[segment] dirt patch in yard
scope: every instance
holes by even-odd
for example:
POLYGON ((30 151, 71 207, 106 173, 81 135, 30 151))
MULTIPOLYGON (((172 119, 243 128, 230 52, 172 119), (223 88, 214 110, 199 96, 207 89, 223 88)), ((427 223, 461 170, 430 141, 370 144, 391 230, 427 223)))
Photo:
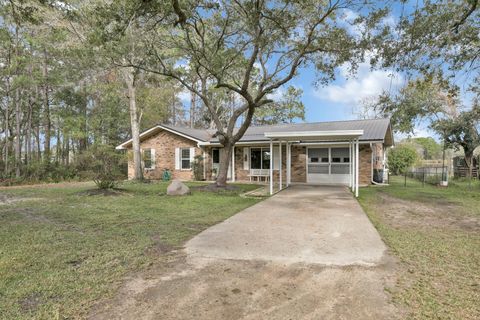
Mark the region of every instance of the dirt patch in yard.
POLYGON ((215 183, 211 183, 213 184, 209 184, 200 186, 194 186, 190 187, 191 190, 212 192, 219 192, 238 191, 242 189, 238 186, 237 186, 230 184, 223 187, 218 187, 215 183))
POLYGON ((0 194, 0 206, 3 205, 15 204, 16 203, 26 201, 39 201, 44 199, 38 198, 28 198, 16 197, 9 195, 4 194, 0 194))
POLYGON ((375 205, 378 209, 377 212, 382 213, 391 225, 395 227, 411 227, 423 229, 440 228, 458 229, 471 232, 480 232, 480 218, 464 215, 461 208, 456 204, 442 199, 435 199, 428 203, 424 203, 417 201, 410 201, 404 200, 379 192, 377 201, 375 205))
POLYGON ((387 294, 384 288, 394 283, 391 264, 387 261, 376 267, 329 267, 303 264, 287 265, 261 261, 217 260, 208 262, 190 261, 182 251, 164 255, 161 265, 152 266, 149 271, 128 279, 116 297, 108 302, 98 306, 91 315, 90 319, 110 319, 114 318, 131 319, 277 319, 387 319, 401 318, 402 314, 391 305, 387 294))
POLYGON ((83 191, 77 193, 77 195, 82 196, 118 196, 129 195, 128 191, 124 189, 117 188, 113 189, 101 189, 97 188, 95 189, 91 189, 83 191))
POLYGON ((19 304, 21 308, 24 313, 31 313, 35 311, 44 301, 42 295, 38 293, 33 293, 19 300, 19 304))

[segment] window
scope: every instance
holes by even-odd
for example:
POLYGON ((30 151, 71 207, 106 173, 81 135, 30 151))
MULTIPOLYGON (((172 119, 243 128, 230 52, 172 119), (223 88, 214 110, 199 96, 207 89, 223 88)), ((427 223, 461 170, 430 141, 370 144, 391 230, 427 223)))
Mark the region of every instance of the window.
POLYGON ((348 148, 331 148, 331 162, 334 163, 349 163, 349 152, 350 152, 348 148))
POLYGON ((144 169, 155 169, 155 150, 153 149, 143 149, 143 161, 144 169))
POLYGON ((181 164, 181 169, 184 170, 191 169, 190 154, 190 148, 181 148, 180 156, 181 156, 180 160, 181 164))
POLYGON ((328 148, 311 148, 313 149, 309 149, 308 154, 309 162, 312 163, 327 163, 329 162, 328 153, 328 148))
POLYGON ((350 170, 350 168, 348 164, 350 159, 349 158, 349 152, 350 152, 349 148, 331 148, 331 153, 332 159, 331 157, 332 162, 330 170, 330 174, 334 175, 337 174, 349 174, 350 170))
POLYGON ((252 148, 250 152, 251 164, 250 168, 253 169, 269 169, 270 167, 270 153, 269 148, 252 148))

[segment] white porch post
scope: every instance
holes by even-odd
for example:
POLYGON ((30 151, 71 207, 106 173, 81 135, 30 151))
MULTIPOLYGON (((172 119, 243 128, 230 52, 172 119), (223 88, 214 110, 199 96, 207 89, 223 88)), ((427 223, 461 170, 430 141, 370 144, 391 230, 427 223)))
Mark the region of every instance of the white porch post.
POLYGON ((356 142, 356 163, 355 161, 356 166, 355 173, 356 177, 355 181, 356 185, 355 190, 355 196, 358 197, 359 193, 359 140, 357 137, 356 142))
POLYGON ((232 182, 235 182, 235 146, 233 146, 232 149, 232 157, 231 161, 232 165, 231 172, 232 172, 231 176, 232 178, 232 182))
POLYGON ((206 173, 206 171, 207 161, 205 148, 204 147, 202 151, 203 153, 203 177, 206 181, 207 180, 206 173))
POLYGON ((352 148, 352 176, 351 174, 352 187, 351 189, 354 194, 355 191, 355 169, 356 167, 355 162, 356 158, 355 153, 355 140, 352 140, 351 144, 352 148))
POLYGON ((282 182, 283 175, 282 174, 282 142, 280 139, 279 144, 279 191, 282 190, 283 187, 282 182))
POLYGON ((287 175, 286 179, 286 183, 287 187, 290 185, 291 181, 291 145, 287 140, 286 145, 286 175, 287 175))
POLYGON ((349 141, 349 185, 350 189, 352 189, 353 181, 352 183, 353 177, 352 179, 353 174, 352 169, 352 160, 353 162, 352 155, 352 143, 353 142, 349 141))
POLYGON ((270 178, 269 176, 270 188, 270 195, 274 194, 273 193, 273 142, 271 138, 270 141, 270 167, 269 172, 270 178))

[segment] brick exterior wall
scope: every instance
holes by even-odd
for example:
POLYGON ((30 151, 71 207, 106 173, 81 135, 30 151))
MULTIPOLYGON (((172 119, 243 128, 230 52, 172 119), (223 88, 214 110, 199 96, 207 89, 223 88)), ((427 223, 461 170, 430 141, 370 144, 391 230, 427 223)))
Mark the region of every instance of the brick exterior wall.
POLYGON ((244 170, 244 161, 243 156, 244 148, 246 147, 242 147, 238 146, 240 147, 235 147, 235 179, 239 181, 250 181, 249 172, 249 170, 244 170))
MULTIPOLYGON (((144 169, 144 178, 156 180, 162 179, 163 171, 166 167, 171 171, 173 179, 188 180, 193 180, 193 175, 192 170, 175 170, 175 148, 188 148, 195 147, 195 155, 202 155, 202 150, 198 148, 196 142, 186 138, 177 135, 167 131, 162 130, 157 134, 141 142, 141 149, 155 149, 155 156, 156 160, 155 165, 155 169, 152 170, 144 169)), ((128 167, 128 178, 133 179, 133 160, 131 156, 129 156, 128 167)))
POLYGON ((369 144, 360 144, 359 149, 360 152, 359 157, 359 185, 363 186, 371 184, 371 178, 372 180, 371 171, 371 158, 372 152, 369 144))
MULTIPOLYGON (((192 170, 175 170, 175 148, 195 148, 195 155, 200 155, 205 156, 205 176, 206 180, 212 180, 212 160, 211 153, 212 148, 208 147, 202 149, 197 147, 197 143, 193 141, 166 131, 160 131, 159 133, 141 142, 141 149, 151 148, 155 150, 156 165, 154 170, 144 170, 144 176, 148 179, 162 179, 163 168, 168 168, 172 173, 172 179, 189 180, 193 180, 193 174, 192 170)), ((292 183, 306 183, 306 165, 307 159, 305 146, 298 146, 294 145, 291 149, 291 179, 292 183)), ((369 144, 360 144, 359 185, 367 185, 371 183, 372 175, 371 169, 372 153, 369 144)), ((243 152, 244 146, 237 146, 235 149, 235 181, 250 181, 249 170, 244 170, 244 166, 243 152)), ((282 147, 282 168, 283 182, 286 183, 286 148, 284 144, 282 147)), ((130 180, 133 176, 133 159, 129 156, 128 171, 128 177, 130 180)), ((380 143, 372 145, 376 148, 377 156, 383 157, 383 145, 380 143)), ((279 176, 279 170, 274 170, 274 178, 277 183, 279 176)), ((382 168, 384 164, 374 161, 375 168, 382 168)))
POLYGON ((305 146, 297 146, 293 145, 291 149, 291 179, 292 183, 306 183, 307 179, 306 174, 306 167, 307 159, 306 150, 307 150, 305 146))

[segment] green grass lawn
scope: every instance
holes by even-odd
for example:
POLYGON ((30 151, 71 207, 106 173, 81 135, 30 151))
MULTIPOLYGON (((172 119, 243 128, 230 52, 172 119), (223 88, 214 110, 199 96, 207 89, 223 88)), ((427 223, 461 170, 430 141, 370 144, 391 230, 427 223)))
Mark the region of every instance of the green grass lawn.
POLYGON ((16 189, 1 189, 0 194, 4 203, 0 205, 0 319, 32 318, 43 319, 84 317, 93 303, 112 294, 127 273, 140 270, 149 264, 160 259, 163 253, 180 246, 194 235, 243 209, 256 203, 260 200, 240 197, 238 193, 257 188, 253 185, 239 185, 242 190, 218 193, 195 191, 188 197, 171 197, 164 195, 167 185, 163 183, 139 184, 127 183, 122 187, 126 190, 120 196, 86 195, 82 191, 94 188, 93 184, 62 185, 50 187, 28 187, 16 189))
POLYGON ((479 319, 480 315, 480 186, 477 182, 469 186, 468 182, 452 183, 447 189, 429 185, 422 187, 422 183, 408 179, 407 188, 403 184, 403 178, 393 177, 389 187, 370 187, 361 189, 359 201, 365 210, 391 251, 400 261, 401 269, 396 286, 392 291, 392 296, 396 304, 405 308, 409 318, 414 319, 479 319))

